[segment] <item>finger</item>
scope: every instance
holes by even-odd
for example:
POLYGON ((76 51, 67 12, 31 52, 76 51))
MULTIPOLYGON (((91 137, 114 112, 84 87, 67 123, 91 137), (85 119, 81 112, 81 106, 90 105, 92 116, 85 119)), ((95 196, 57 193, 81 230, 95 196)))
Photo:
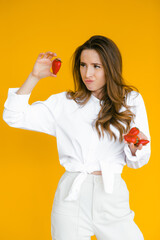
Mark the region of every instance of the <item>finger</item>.
POLYGON ((141 150, 143 146, 141 143, 138 147, 139 150, 141 150))
POLYGON ((49 51, 44 54, 44 58, 52 58, 53 56, 57 56, 57 54, 49 51))
POLYGON ((49 75, 52 77, 56 77, 58 76, 52 73, 49 75))
POLYGON ((130 145, 131 149, 135 149, 135 147, 134 143, 130 143, 130 145))
POLYGON ((45 53, 53 55, 58 55, 54 52, 48 51, 45 53))
POLYGON ((38 59, 41 58, 42 58, 42 56, 46 53, 43 52, 38 55, 38 59))
POLYGON ((52 59, 54 57, 52 56, 57 56, 57 54, 52 52, 47 52, 48 56, 47 54, 47 58, 52 59))
POLYGON ((47 51, 44 55, 44 58, 48 58, 49 54, 47 51))

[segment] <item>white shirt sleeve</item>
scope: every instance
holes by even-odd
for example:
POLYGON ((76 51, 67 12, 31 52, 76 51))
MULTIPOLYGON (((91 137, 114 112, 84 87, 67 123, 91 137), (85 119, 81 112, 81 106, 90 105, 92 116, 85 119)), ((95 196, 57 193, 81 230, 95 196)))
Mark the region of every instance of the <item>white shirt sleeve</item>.
POLYGON ((7 124, 11 127, 29 130, 34 131, 41 132, 54 136, 56 136, 56 121, 54 113, 54 109, 56 108, 57 102, 57 98, 58 94, 54 94, 50 96, 47 100, 43 101, 39 101, 35 102, 30 105, 28 102, 29 99, 31 94, 16 94, 16 93, 19 88, 9 88, 8 92, 8 96, 7 99, 4 104, 3 119, 7 124))
MULTIPOLYGON (((132 120, 131 124, 131 128, 134 127, 140 128, 138 129, 145 134, 150 142, 146 145, 142 146, 142 149, 135 152, 136 156, 133 156, 129 147, 128 144, 125 144, 124 150, 126 158, 126 163, 128 167, 133 168, 139 168, 147 164, 150 158, 151 152, 151 139, 149 129, 147 114, 145 106, 144 101, 141 94, 139 93, 137 97, 134 96, 132 99, 132 97, 130 98, 132 101, 131 105, 135 105, 134 110, 130 110, 136 114, 136 116, 134 119, 134 123, 132 120)), ((130 105, 130 104, 131 103, 127 104, 130 105)))

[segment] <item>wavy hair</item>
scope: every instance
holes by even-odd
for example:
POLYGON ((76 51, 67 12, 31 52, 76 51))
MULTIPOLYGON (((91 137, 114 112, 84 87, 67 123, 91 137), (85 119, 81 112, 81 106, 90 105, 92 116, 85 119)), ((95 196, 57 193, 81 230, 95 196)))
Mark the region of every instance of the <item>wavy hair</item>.
POLYGON ((91 37, 85 43, 78 47, 76 49, 72 56, 72 71, 74 83, 74 91, 70 90, 66 91, 66 97, 69 99, 73 99, 77 104, 81 105, 85 105, 91 97, 92 92, 88 90, 81 78, 80 69, 80 57, 83 50, 89 49, 93 49, 97 51, 104 67, 106 83, 101 90, 101 95, 100 104, 101 108, 99 112, 98 117, 95 122, 95 126, 98 133, 99 138, 103 135, 104 138, 104 130, 110 137, 111 140, 113 137, 116 142, 117 138, 115 134, 110 128, 110 124, 117 128, 120 134, 119 141, 122 142, 123 138, 122 134, 125 134, 129 131, 131 122, 136 115, 128 109, 131 107, 126 104, 126 98, 127 94, 135 89, 139 92, 137 88, 132 85, 126 85, 122 76, 122 59, 121 54, 118 48, 114 42, 110 39, 104 36, 99 35, 95 35, 91 37), (127 109, 121 113, 119 111, 123 105, 127 109), (126 130, 121 122, 127 126, 126 130), (98 129, 100 125, 101 130, 98 129))

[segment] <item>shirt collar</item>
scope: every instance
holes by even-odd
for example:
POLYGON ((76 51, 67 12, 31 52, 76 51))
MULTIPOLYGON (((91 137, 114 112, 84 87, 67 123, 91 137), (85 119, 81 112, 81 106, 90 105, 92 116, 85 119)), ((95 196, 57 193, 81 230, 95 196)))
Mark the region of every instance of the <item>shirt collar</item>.
MULTIPOLYGON (((91 95, 91 100, 94 102, 99 104, 100 106, 100 101, 101 103, 100 99, 99 99, 92 94, 91 95)), ((104 102, 102 99, 102 104, 104 102)))
POLYGON ((91 95, 92 100, 98 103, 100 102, 100 99, 99 99, 92 94, 91 95))

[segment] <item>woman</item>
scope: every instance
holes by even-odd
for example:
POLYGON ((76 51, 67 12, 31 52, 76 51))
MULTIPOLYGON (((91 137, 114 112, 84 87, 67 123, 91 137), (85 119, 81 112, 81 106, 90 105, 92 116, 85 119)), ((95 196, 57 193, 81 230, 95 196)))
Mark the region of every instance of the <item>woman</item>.
POLYGON ((66 91, 51 95, 47 100, 34 102, 30 106, 28 102, 31 92, 40 79, 50 76, 57 77, 50 71, 52 64, 52 58, 57 55, 51 52, 41 53, 38 57, 33 69, 25 83, 19 88, 9 88, 8 97, 4 105, 3 119, 8 125, 12 127, 42 132, 49 134, 56 137, 60 163, 66 170, 60 180, 56 191, 52 208, 51 219, 51 232, 53 240, 89 240, 91 236, 95 235, 98 240, 142 240, 144 238, 142 233, 134 221, 135 212, 130 209, 129 200, 129 192, 126 184, 121 175, 124 166, 126 165, 131 168, 139 168, 148 163, 151 152, 151 147, 150 142, 143 147, 141 143, 137 148, 134 144, 130 144, 123 139, 123 135, 128 133, 132 127, 136 127, 140 129, 139 137, 150 140, 150 136, 147 115, 144 102, 141 94, 125 84, 122 75, 122 61, 120 52, 115 43, 110 39, 103 36, 95 35, 88 40, 76 49, 73 55, 73 74, 75 89, 74 91, 66 91))

